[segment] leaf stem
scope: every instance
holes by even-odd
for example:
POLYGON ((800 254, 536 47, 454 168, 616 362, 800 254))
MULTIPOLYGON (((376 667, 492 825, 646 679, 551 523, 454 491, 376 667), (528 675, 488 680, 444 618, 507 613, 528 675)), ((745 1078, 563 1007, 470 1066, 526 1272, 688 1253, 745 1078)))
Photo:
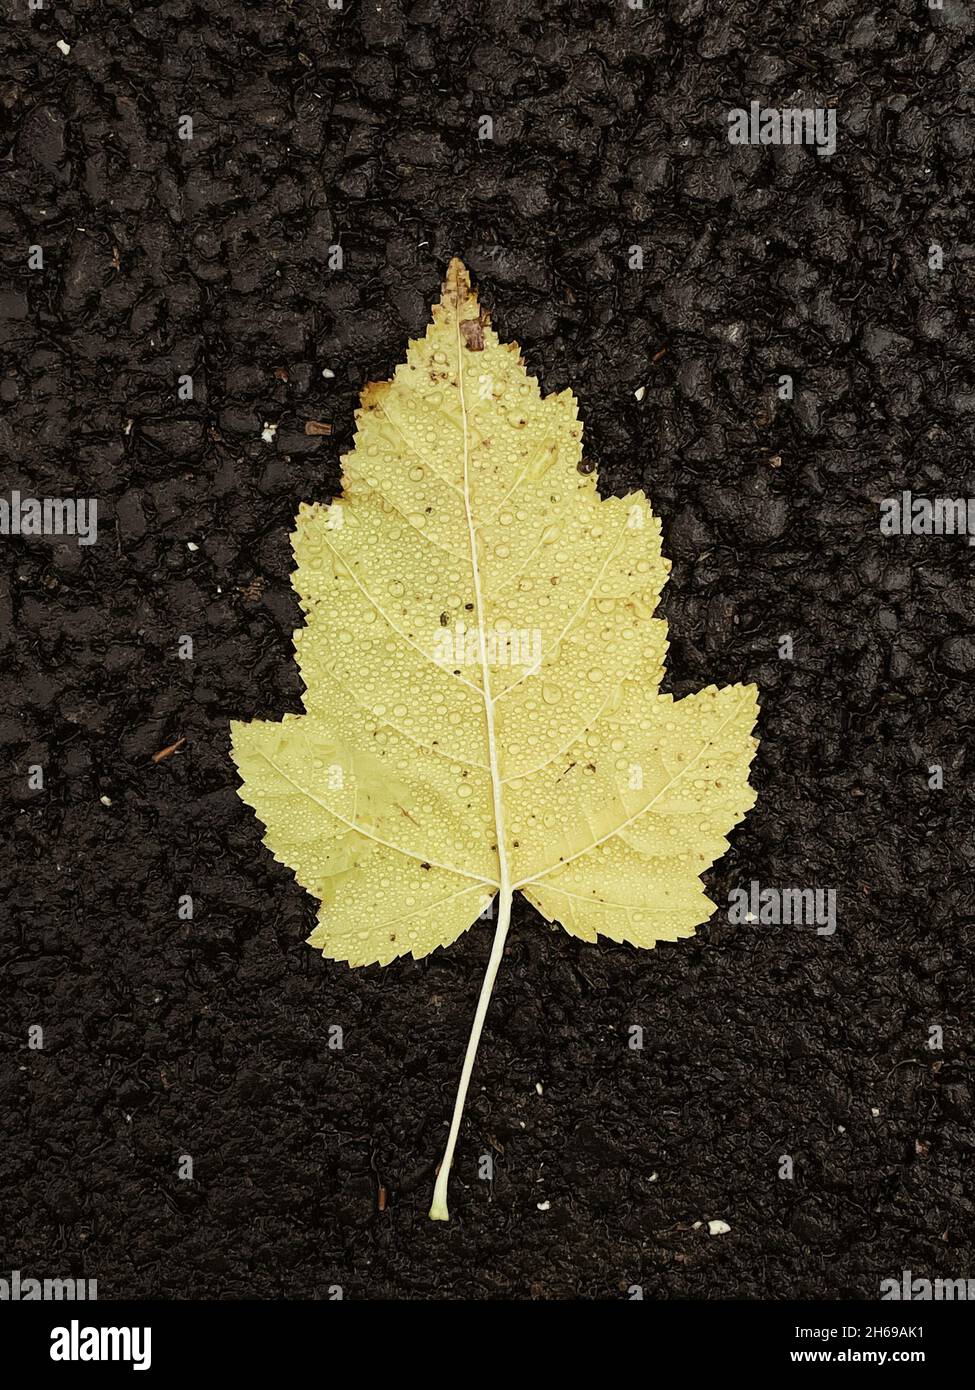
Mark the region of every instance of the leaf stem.
POLYGON ((450 1172, 475 1058, 496 977, 499 969, 510 924, 512 890, 508 884, 503 884, 498 899, 498 919, 491 951, 481 989, 460 1077, 451 1125, 443 1158, 439 1169, 429 1216, 431 1220, 448 1221, 449 1215, 446 1198, 450 1172))

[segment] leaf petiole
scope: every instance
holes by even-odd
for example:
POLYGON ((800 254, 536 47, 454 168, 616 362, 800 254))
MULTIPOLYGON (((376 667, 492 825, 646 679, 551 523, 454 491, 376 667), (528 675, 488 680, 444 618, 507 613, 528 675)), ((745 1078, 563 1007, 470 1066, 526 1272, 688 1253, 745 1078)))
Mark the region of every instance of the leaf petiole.
POLYGON ((446 1198, 450 1172, 475 1058, 496 977, 499 969, 510 924, 512 893, 510 885, 506 884, 501 887, 498 899, 498 919, 491 951, 481 989, 461 1073, 448 1139, 436 1181, 433 1199, 429 1214, 431 1220, 448 1221, 449 1215, 446 1198))

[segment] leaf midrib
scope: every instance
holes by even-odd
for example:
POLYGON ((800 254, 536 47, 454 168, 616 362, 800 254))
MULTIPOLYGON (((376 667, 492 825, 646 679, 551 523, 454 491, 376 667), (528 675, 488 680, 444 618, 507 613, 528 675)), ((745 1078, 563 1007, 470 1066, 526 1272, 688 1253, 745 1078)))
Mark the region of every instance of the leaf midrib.
POLYGON ((474 596, 488 752, 488 768, 491 777, 499 887, 502 899, 510 898, 511 890, 505 830, 504 798, 494 717, 494 699, 492 695, 484 635, 484 608, 477 551, 477 528, 473 515, 470 485, 470 429, 464 382, 463 346, 460 325, 459 290, 453 306, 457 367, 457 381, 462 424, 463 448, 463 493, 469 540, 474 596))

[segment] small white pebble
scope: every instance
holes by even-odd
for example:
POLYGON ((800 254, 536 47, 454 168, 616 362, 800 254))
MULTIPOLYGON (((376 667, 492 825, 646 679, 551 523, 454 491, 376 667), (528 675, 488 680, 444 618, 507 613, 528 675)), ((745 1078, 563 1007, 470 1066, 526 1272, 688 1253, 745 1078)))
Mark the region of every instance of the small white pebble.
POLYGON ((126 421, 123 432, 127 436, 130 434, 134 423, 131 418, 126 421))
POLYGON ((544 1202, 538 1203, 536 1204, 538 1211, 546 1211, 550 1210, 551 1204, 548 1200, 544 1202))
POLYGON ((262 439, 269 444, 273 442, 278 428, 277 423, 264 422, 262 433, 262 439))
POLYGON ((193 542, 187 542, 187 549, 192 552, 195 552, 199 550, 199 545, 193 542))
POLYGON ((101 804, 107 807, 111 807, 112 803, 111 799, 106 795, 101 795, 100 800, 101 804))
POLYGON ((710 1236, 716 1236, 725 1234, 731 1231, 730 1225, 722 1220, 711 1220, 707 1223, 710 1236))
POLYGON ((323 378, 328 379, 334 379, 335 373, 330 369, 326 368, 323 369, 321 374, 323 378))
POLYGON ((645 386, 640 386, 634 393, 635 398, 638 402, 643 400, 645 393, 645 386))
POLYGON ((543 1087, 542 1083, 538 1082, 535 1085, 536 1092, 540 1097, 543 1093, 543 1087))
POLYGON ((658 1180, 658 1176, 657 1172, 654 1172, 650 1175, 649 1180, 651 1182, 655 1182, 658 1180))
POLYGON ((67 56, 71 52, 71 47, 63 38, 57 41, 56 46, 63 55, 67 56))
POLYGON ((846 1130, 844 1126, 840 1125, 841 1126, 837 1126, 837 1128, 838 1132, 842 1134, 846 1132, 846 1130))
POLYGON ((871 1115, 874 1117, 879 1117, 880 1113, 881 1113, 879 1108, 871 1108, 871 1115))
POLYGON ((700 1229, 703 1223, 699 1221, 693 1223, 692 1229, 696 1230, 700 1229))

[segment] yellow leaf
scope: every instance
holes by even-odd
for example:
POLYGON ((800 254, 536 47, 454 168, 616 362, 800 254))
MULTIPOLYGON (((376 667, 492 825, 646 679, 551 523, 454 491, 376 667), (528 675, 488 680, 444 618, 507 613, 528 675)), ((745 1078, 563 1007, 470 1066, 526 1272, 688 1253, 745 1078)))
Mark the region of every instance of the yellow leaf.
POLYGON ((515 346, 500 343, 460 261, 453 261, 425 338, 411 342, 391 381, 364 389, 353 451, 343 458, 343 496, 329 505, 301 505, 292 541, 297 565, 294 581, 307 622, 293 637, 305 689, 305 715, 232 725, 234 757, 244 782, 240 794, 266 826, 265 843, 322 905, 310 942, 327 957, 362 966, 450 944, 497 898, 497 927, 431 1216, 446 1218, 446 1181, 480 1029, 508 930, 512 894, 520 889, 543 916, 590 942, 600 935, 643 947, 688 935, 712 912, 699 876, 728 847, 725 837, 756 800, 748 779, 758 698, 754 685, 711 688, 680 700, 659 694, 667 645, 667 624, 652 616, 670 567, 662 555, 660 525, 643 493, 600 499, 594 473, 582 463, 582 430, 571 391, 543 398, 515 346))

